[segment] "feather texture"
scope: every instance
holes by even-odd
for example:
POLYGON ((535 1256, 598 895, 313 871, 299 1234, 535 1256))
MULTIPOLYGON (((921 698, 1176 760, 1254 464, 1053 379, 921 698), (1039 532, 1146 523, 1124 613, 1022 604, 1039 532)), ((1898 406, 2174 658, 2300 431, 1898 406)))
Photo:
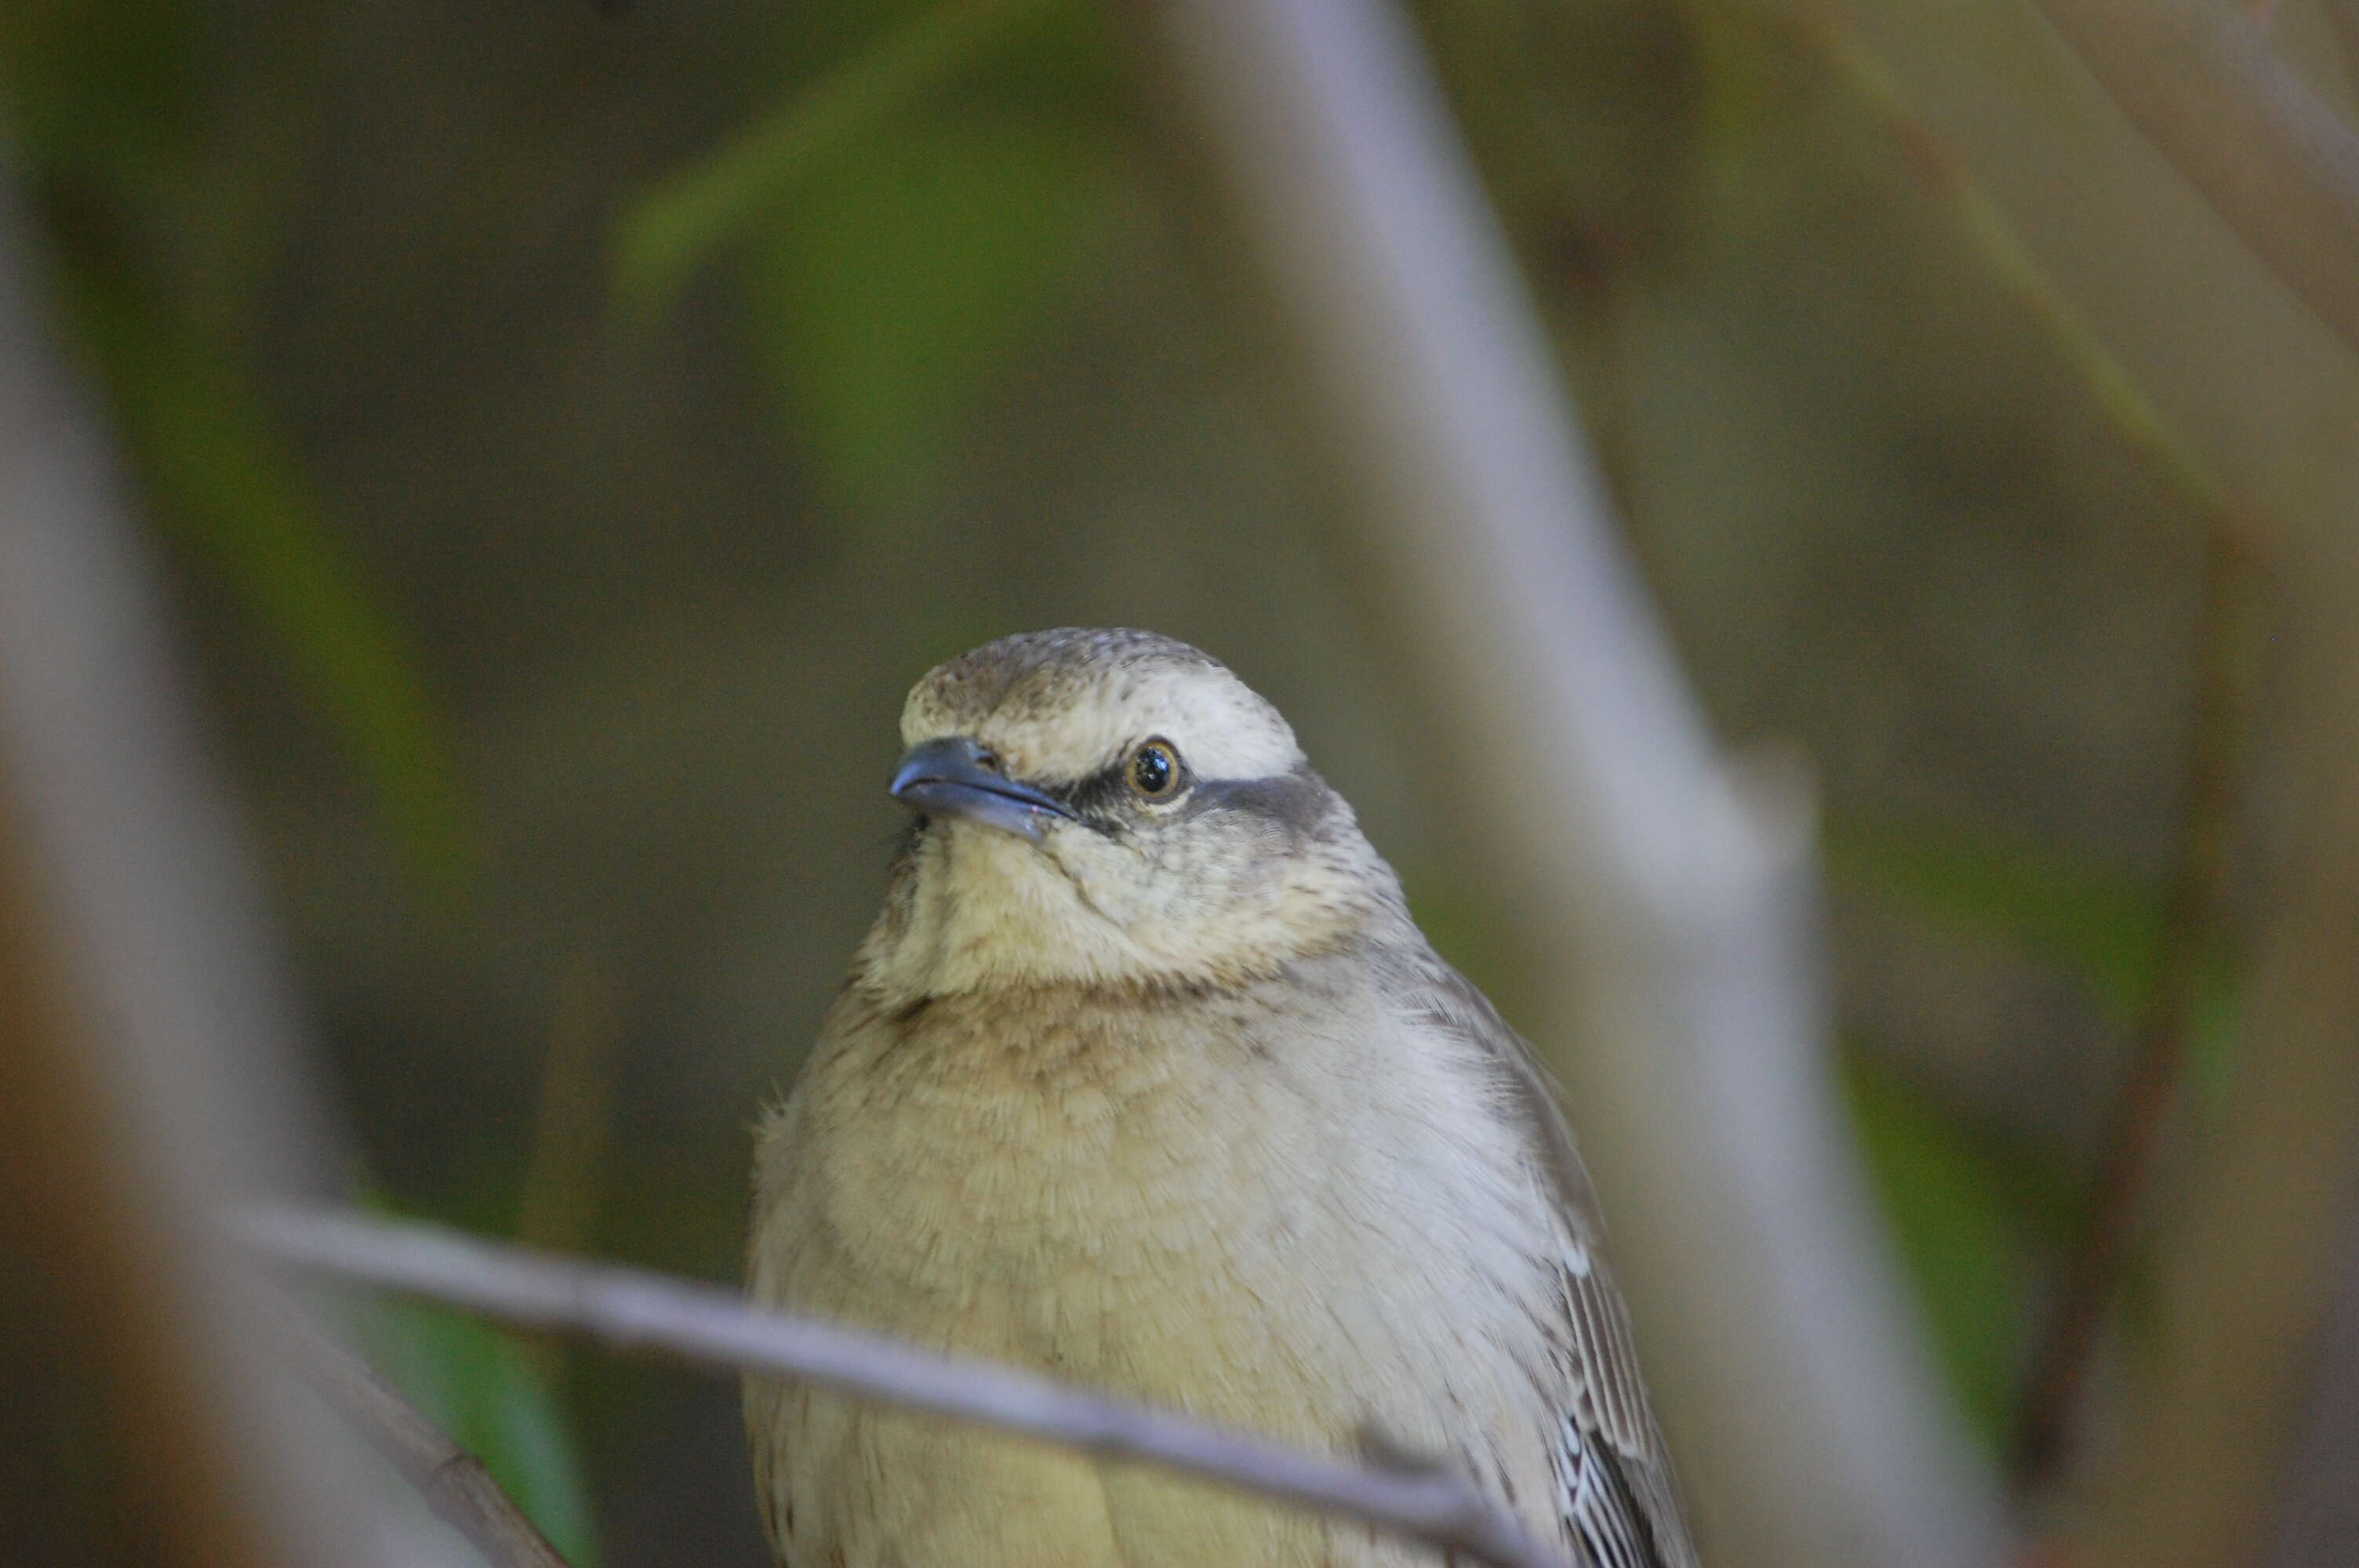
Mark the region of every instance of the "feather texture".
POLYGON ((1569 1545, 1577 1541, 1598 1568, 1695 1568, 1697 1560, 1659 1428, 1648 1402, 1627 1310, 1610 1276, 1593 1187, 1576 1151, 1553 1084, 1526 1041, 1505 1023, 1486 998, 1419 938, 1402 963, 1375 966, 1398 1006, 1472 1046, 1501 1080, 1511 1122, 1543 1179, 1547 1201, 1560 1227, 1561 1318, 1539 1325, 1550 1340, 1560 1411, 1553 1454, 1559 1509, 1569 1545))

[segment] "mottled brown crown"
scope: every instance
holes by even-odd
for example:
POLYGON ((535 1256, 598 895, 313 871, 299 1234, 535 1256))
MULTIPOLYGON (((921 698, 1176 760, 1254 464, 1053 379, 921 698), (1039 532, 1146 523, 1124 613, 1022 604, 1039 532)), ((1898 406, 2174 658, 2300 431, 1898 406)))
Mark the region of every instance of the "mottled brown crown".
POLYGON ((953 705, 979 715, 994 711, 1011 699, 1037 712, 1069 702, 1079 689, 1128 672, 1161 665, 1225 668, 1218 661, 1192 646, 1160 633, 1138 629, 1067 627, 1012 634, 993 641, 937 666, 922 682, 946 708, 953 705))
POLYGON ((1062 628, 1003 637, 934 668, 910 692, 900 727, 905 746, 955 733, 986 741, 1004 753, 1012 772, 1041 780, 1078 778, 1111 762, 1124 749, 1159 733, 1178 744, 1201 777, 1235 779, 1285 774, 1302 764, 1300 751, 1282 716, 1216 659, 1177 639, 1136 629, 1062 628))

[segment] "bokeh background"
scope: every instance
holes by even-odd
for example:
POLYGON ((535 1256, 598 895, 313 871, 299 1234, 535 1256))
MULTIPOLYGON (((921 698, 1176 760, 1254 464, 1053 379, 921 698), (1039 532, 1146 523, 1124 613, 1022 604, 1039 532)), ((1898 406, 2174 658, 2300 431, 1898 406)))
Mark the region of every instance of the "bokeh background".
MULTIPOLYGON (((932 663, 1003 632, 1070 622, 1147 625, 1212 649, 1277 702, 1403 874, 1438 941, 1514 1011, 1516 978, 1488 956, 1493 914, 1452 852, 1452 763, 1420 737, 1379 599, 1358 581, 1275 355, 1118 10, 1073 0, 295 5, 255 0, 13 0, 0 14, 0 139, 47 253, 55 324, 112 417, 288 948, 360 1191, 386 1207, 720 1281, 736 1277, 751 1118, 790 1076, 875 901, 898 815, 883 793, 901 694, 932 663)), ((2155 969, 2198 763, 2229 780, 2216 814, 2239 842, 2279 810, 2269 588, 2273 543, 2346 510, 2359 428, 2354 361, 2142 143, 2026 6, 1897 0, 1852 14, 1754 0, 1430 0, 1417 10, 1689 675, 1728 745, 1806 754, 1822 802, 1842 1054, 1860 1136, 1948 1383, 1979 1441, 2002 1454, 2155 969)), ((382 1360, 490 1458, 585 1564, 763 1563, 728 1384, 390 1312, 367 1325, 382 1360)), ((45 1442, 0 1484, 82 1488, 21 1562, 113 1561, 139 1533, 107 1509, 109 1439, 71 1335, 28 1281, 0 1292, 12 1340, 55 1348, 0 1396, 45 1442)), ((2167 1225, 2182 1151, 2232 1083, 2243 930, 2270 884, 2245 852, 2203 949, 2188 1065, 2153 1205, 2167 1225)), ((2344 64, 2320 14, 2286 0, 2277 37, 2318 90, 2348 105, 2344 64)), ((2137 1270, 2098 1394, 2136 1375, 2137 1270)))

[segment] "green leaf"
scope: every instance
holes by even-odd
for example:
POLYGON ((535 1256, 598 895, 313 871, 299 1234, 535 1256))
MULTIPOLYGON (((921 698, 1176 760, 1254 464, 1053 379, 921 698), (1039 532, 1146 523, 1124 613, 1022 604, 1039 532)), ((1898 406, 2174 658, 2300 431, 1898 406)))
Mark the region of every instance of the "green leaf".
MULTIPOLYGON (((595 1519, 570 1421, 549 1375, 553 1358, 508 1334, 445 1306, 373 1297, 351 1303, 345 1319, 374 1366, 416 1406, 478 1460, 575 1568, 594 1568, 599 1555, 595 1519)), ((356 1165, 348 1177, 353 1203, 371 1213, 391 1218, 429 1218, 393 1204, 364 1170, 356 1165)))
POLYGON ((897 125, 850 149, 810 179, 772 226, 745 278, 758 345, 788 395, 802 436, 837 503, 872 515, 924 503, 939 479, 949 427, 971 407, 985 376, 1029 331, 1080 252, 1077 243, 1093 215, 1108 211, 1117 175, 1112 145, 1093 130, 1015 115, 975 115, 947 123, 929 120, 897 125))
POLYGON ((2032 1259, 2027 1232, 2050 1229, 2069 1205, 2061 1174, 2002 1153, 1962 1126, 1943 1108, 1892 1072, 1853 1052, 1845 1064, 1844 1084, 1863 1152, 1950 1384, 1976 1433, 1996 1451, 2006 1440, 2027 1335, 2032 1259))
POLYGON ((575 1568, 595 1568, 599 1553, 595 1521, 569 1423, 543 1368, 527 1346, 486 1325, 447 1310, 405 1303, 379 1303, 365 1309, 363 1335, 376 1366, 408 1399, 476 1457, 575 1568))
POLYGON ((878 130, 1043 7, 1044 0, 964 0, 927 11, 881 33, 853 55, 759 120, 702 162, 659 185, 625 214, 616 235, 616 297, 624 310, 642 321, 658 316, 674 303, 689 276, 725 244, 745 235, 842 148, 878 130))
POLYGON ((2121 873, 2067 860, 2028 845, 1942 828, 1911 828, 1843 822, 1830 825, 1826 838, 1828 863, 1836 878, 1875 890, 1956 931, 2007 943, 2076 974, 2122 1017, 2133 1014, 2149 993, 2162 931, 2160 893, 2121 873))
POLYGON ((431 886, 449 896, 462 892, 472 878, 474 845, 470 813, 413 652, 338 539, 259 401, 232 367, 124 285, 83 268, 71 276, 77 320, 103 369, 136 460, 161 501, 154 517, 212 566, 277 642, 299 679, 339 729, 373 789, 392 831, 431 886))

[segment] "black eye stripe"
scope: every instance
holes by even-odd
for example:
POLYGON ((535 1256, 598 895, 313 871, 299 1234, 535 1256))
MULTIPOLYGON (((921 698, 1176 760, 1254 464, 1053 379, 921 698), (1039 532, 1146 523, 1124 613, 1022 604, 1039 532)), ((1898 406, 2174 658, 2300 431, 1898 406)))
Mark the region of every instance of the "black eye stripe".
MULTIPOLYGON (((1212 814, 1231 813, 1256 816, 1298 839, 1313 836, 1328 816, 1334 797, 1319 775, 1306 765, 1287 773, 1251 778, 1203 779, 1188 774, 1182 762, 1185 799, 1177 795, 1165 798, 1180 801, 1175 813, 1163 814, 1165 821, 1190 821, 1212 814)), ((1121 834, 1139 820, 1130 809, 1138 798, 1129 778, 1130 753, 1071 785, 1050 786, 1048 791, 1072 807, 1082 821, 1102 832, 1121 834)))
POLYGON ((1259 817, 1299 839, 1311 835, 1327 817, 1334 801, 1331 790, 1306 764, 1288 773, 1255 778, 1200 781, 1182 814, 1190 818, 1215 812, 1237 812, 1259 817))
POLYGON ((1050 788, 1050 792, 1081 814, 1102 813, 1105 808, 1125 800, 1130 793, 1127 779, 1128 761, 1126 757, 1122 761, 1066 786, 1050 788))

